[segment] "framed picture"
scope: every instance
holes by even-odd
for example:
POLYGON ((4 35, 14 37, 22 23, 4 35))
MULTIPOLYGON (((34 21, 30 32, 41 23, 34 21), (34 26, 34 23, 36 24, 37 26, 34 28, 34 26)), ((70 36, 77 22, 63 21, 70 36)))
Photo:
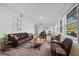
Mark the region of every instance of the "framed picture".
POLYGON ((77 37, 77 19, 76 15, 77 11, 77 7, 73 8, 67 15, 67 21, 66 30, 66 34, 74 37, 77 37))

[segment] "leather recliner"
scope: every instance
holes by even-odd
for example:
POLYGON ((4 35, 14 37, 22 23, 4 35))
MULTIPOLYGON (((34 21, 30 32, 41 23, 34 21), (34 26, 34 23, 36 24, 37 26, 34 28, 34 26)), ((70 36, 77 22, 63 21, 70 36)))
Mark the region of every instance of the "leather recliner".
POLYGON ((54 56, 69 56, 71 49, 73 41, 71 39, 67 38, 65 38, 65 39, 62 43, 58 42, 51 42, 51 55, 54 56))

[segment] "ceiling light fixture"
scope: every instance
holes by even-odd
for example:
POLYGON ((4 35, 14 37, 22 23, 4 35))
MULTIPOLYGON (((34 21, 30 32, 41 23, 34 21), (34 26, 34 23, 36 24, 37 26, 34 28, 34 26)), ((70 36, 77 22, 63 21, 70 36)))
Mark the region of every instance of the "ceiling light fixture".
POLYGON ((43 19, 43 17, 38 17, 41 19, 43 19))

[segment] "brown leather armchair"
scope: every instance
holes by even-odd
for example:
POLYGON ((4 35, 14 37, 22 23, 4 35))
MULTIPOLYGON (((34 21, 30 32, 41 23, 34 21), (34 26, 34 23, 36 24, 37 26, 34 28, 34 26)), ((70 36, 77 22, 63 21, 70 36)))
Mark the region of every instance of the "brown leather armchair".
POLYGON ((62 43, 60 42, 61 43, 57 42, 52 42, 51 45, 51 55, 54 56, 69 56, 71 49, 73 41, 71 39, 67 38, 65 38, 65 39, 62 43))

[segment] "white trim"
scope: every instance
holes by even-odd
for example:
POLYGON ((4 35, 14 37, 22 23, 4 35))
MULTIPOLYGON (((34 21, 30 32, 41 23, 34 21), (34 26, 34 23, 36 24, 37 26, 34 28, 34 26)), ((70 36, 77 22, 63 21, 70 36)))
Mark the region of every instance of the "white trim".
MULTIPOLYGON (((77 29, 77 43, 79 43, 79 24, 78 22, 77 25, 78 26, 77 29)), ((77 4, 77 12, 76 17, 77 15, 77 21, 79 22, 79 4, 77 4)))
POLYGON ((67 12, 65 15, 66 15, 71 11, 78 5, 76 4, 74 4, 67 12))

